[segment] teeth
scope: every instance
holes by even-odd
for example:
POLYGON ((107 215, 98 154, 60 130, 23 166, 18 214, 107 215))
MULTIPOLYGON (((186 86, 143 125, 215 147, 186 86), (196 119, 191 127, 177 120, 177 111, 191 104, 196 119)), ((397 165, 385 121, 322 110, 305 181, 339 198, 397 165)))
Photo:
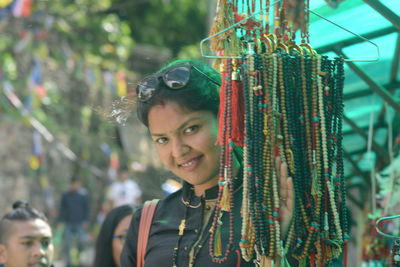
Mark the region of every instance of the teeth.
POLYGON ((185 163, 180 166, 188 167, 186 166, 190 166, 195 162, 193 160, 190 161, 185 163))

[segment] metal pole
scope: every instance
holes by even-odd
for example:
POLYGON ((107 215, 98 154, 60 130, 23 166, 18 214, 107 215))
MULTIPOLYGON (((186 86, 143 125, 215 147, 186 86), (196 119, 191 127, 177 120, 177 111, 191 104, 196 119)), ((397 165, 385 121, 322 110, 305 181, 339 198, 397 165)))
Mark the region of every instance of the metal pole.
POLYGON ((384 17, 388 20, 399 30, 400 30, 400 17, 391 10, 386 6, 379 1, 377 0, 362 0, 374 9, 384 17))
POLYGON ((393 58, 391 70, 390 77, 390 82, 396 82, 397 80, 397 73, 399 68, 400 52, 400 34, 399 32, 397 38, 396 42, 395 53, 393 58))
MULTIPOLYGON (((370 77, 353 62, 351 62, 347 61, 346 64, 364 81, 370 86, 373 91, 374 91, 380 96, 391 106, 396 110, 396 112, 400 113, 400 100, 399 100, 395 98, 382 86, 373 81, 370 77)), ((341 50, 335 49, 334 48, 334 52, 341 56, 345 58, 347 58, 347 57, 341 50)))

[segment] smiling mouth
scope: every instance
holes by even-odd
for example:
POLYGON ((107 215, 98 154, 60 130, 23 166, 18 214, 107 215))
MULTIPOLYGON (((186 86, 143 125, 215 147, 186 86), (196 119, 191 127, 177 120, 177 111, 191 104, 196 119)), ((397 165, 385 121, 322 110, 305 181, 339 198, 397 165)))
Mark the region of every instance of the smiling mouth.
POLYGON ((193 158, 190 160, 184 163, 180 164, 178 164, 179 167, 187 169, 188 168, 193 168, 197 165, 199 161, 202 156, 198 156, 198 157, 193 158))

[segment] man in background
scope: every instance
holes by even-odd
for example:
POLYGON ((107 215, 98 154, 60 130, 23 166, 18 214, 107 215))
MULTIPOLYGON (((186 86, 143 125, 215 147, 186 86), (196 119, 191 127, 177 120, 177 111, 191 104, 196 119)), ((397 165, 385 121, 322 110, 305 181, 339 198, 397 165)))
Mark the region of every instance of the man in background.
POLYGON ((69 190, 62 195, 60 207, 60 211, 58 221, 64 223, 65 225, 63 237, 64 245, 64 253, 67 267, 73 267, 71 253, 73 241, 77 239, 77 253, 76 257, 79 261, 79 252, 83 250, 83 247, 86 236, 85 228, 88 226, 89 216, 89 198, 86 190, 82 188, 80 182, 76 177, 71 177, 69 190))
POLYGON ((111 184, 109 192, 107 197, 110 202, 112 207, 116 207, 124 205, 128 205, 139 204, 141 203, 141 198, 142 192, 139 187, 137 183, 128 178, 129 175, 128 168, 124 167, 120 167, 118 175, 118 180, 111 184))

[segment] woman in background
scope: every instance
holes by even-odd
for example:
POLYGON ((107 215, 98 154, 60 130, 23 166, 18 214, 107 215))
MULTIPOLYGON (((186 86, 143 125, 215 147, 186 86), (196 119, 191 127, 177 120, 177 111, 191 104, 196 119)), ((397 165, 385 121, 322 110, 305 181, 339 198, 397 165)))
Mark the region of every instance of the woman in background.
POLYGON ((96 246, 96 252, 93 267, 120 267, 120 255, 125 241, 126 233, 129 227, 130 222, 132 217, 133 209, 130 205, 124 205, 113 209, 108 213, 101 227, 99 235, 97 239, 96 246))

